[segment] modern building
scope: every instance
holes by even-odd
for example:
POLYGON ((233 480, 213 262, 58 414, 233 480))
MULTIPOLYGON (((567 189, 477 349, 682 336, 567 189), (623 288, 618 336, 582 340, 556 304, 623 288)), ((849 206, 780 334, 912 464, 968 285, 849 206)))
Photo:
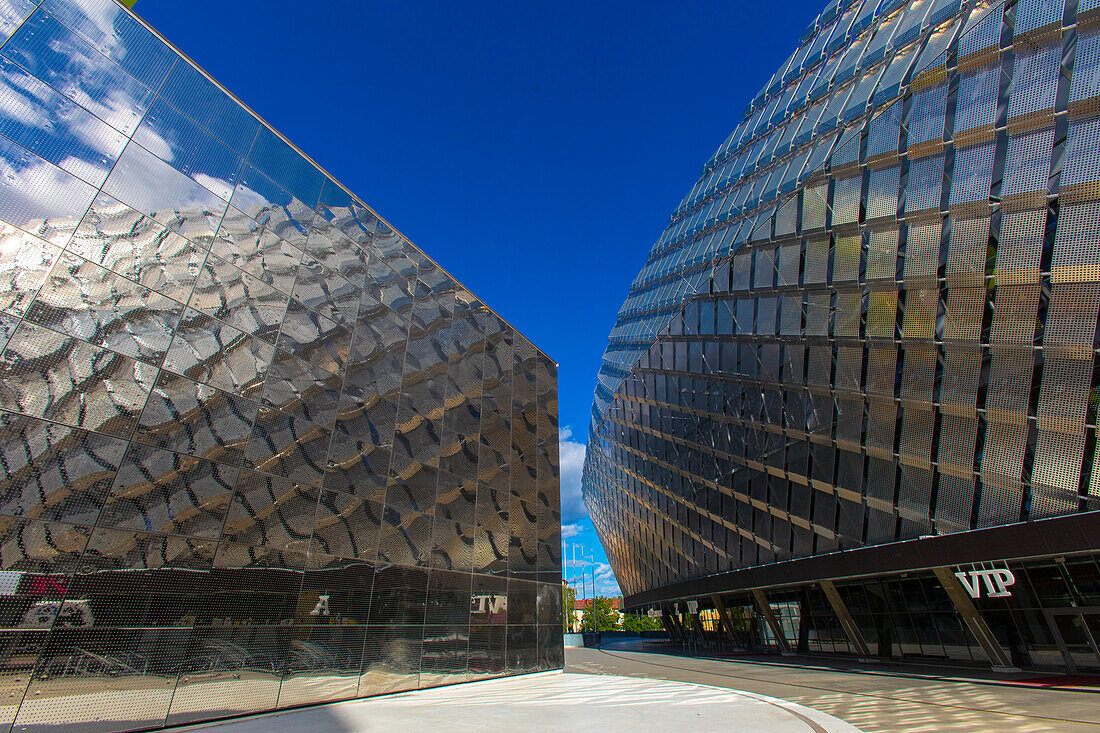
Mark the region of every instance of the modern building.
POLYGON ((585 498, 630 610, 660 609, 672 634, 720 639, 736 647, 1066 669, 1100 669, 1100 470, 1096 428, 1100 389, 1097 322, 1100 304, 1100 9, 1096 0, 834 0, 808 27, 790 57, 764 85, 671 217, 632 286, 610 336, 596 391, 584 479, 585 498), (722 622, 708 633, 698 615, 714 611, 722 622))
POLYGON ((148 729, 226 716, 555 668, 563 665, 556 364, 410 242, 122 6, 110 0, 0 2, 0 646, 0 731, 79 731, 148 729))

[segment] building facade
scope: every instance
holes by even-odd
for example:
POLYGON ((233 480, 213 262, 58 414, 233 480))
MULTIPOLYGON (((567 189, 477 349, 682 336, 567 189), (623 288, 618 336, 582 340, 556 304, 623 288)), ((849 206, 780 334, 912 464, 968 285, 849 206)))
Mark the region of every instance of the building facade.
POLYGON ((673 635, 710 635, 736 647, 960 661, 1003 667, 1100 668, 1100 467, 1096 441, 1100 291, 1100 12, 1096 0, 834 0, 807 29, 794 52, 759 92, 670 219, 622 306, 599 373, 584 478, 585 498, 630 608, 660 608, 673 635), (705 627, 699 612, 721 619, 705 627))
POLYGON ((0 731, 79 731, 148 729, 232 715, 563 667, 556 364, 417 248, 124 8, 111 0, 0 1, 0 731))

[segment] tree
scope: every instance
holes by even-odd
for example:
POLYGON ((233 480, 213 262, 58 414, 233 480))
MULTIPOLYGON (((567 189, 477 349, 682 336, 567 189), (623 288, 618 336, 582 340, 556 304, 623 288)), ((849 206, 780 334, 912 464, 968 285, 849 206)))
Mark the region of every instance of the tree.
POLYGON ((574 610, 576 598, 576 590, 567 584, 563 586, 563 633, 572 633, 572 627, 575 621, 574 610))
POLYGON ((589 601, 584 611, 582 622, 582 630, 589 631, 608 631, 619 630, 618 615, 613 609, 611 599, 601 596, 597 596, 589 601))
POLYGON ((626 614, 623 619, 622 626, 625 631, 637 633, 645 631, 656 631, 661 629, 661 625, 658 620, 647 615, 637 614, 626 614))

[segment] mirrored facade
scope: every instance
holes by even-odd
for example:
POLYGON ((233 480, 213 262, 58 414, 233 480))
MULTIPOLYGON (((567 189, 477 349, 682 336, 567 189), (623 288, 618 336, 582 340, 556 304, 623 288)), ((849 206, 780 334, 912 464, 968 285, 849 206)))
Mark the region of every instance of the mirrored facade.
POLYGON ((111 0, 0 0, 0 657, 0 731, 118 731, 139 729, 562 667, 556 364, 407 240, 121 6, 111 0))
POLYGON ((1100 8, 1094 0, 834 0, 807 29, 794 52, 761 90, 674 213, 629 292, 609 341, 596 390, 584 480, 584 495, 629 606, 788 585, 799 560, 828 557, 803 574, 805 581, 848 578, 859 566, 853 551, 890 544, 901 558, 897 571, 1026 557, 1078 552, 1076 522, 1089 522, 1095 539, 1100 498, 1096 436, 1100 294, 1100 8), (1006 525, 1028 527, 1038 540, 986 557, 981 531, 1006 525), (964 535, 945 551, 944 536, 964 535))

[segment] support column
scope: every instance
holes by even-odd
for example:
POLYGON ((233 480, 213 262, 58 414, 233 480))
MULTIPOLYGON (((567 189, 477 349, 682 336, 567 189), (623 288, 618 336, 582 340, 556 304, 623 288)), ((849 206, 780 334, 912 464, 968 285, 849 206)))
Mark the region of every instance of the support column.
POLYGON ((675 620, 674 615, 664 611, 662 611, 661 618, 662 618, 662 622, 669 634, 671 640, 675 642, 684 643, 681 630, 679 628, 675 620))
POLYGON ((989 658, 994 669, 1005 671, 1018 671, 1012 664, 1009 654, 1001 647, 959 580, 949 568, 939 567, 933 569, 936 576, 966 624, 989 658))
POLYGON ((820 581, 820 586, 837 617, 860 661, 867 661, 871 656, 868 645, 862 636, 861 632, 831 580, 820 581))
POLYGON ((690 628, 694 637, 697 639, 696 644, 704 643, 708 643, 707 635, 698 614, 698 600, 689 600, 685 602, 687 620, 687 624, 690 628))
POLYGON ((752 592, 757 606, 777 641, 782 656, 794 656, 783 633, 782 626, 772 610, 763 589, 754 589, 752 592))
POLYGON ((668 634, 671 641, 676 642, 680 640, 679 633, 669 614, 662 612, 661 617, 662 624, 668 634))
POLYGON ((711 599, 714 604, 719 617, 720 625, 732 645, 737 647, 737 642, 731 620, 726 607, 720 595, 712 595, 711 599))
POLYGON ((691 631, 684 625, 682 613, 677 612, 671 615, 680 634, 682 642, 686 645, 691 643, 691 631))
POLYGON ((691 642, 691 637, 689 631, 684 625, 682 615, 677 609, 670 616, 670 617, 678 632, 682 643, 686 645, 691 642))
POLYGON ((701 643, 709 645, 709 639, 698 613, 689 613, 693 627, 699 638, 701 643))

